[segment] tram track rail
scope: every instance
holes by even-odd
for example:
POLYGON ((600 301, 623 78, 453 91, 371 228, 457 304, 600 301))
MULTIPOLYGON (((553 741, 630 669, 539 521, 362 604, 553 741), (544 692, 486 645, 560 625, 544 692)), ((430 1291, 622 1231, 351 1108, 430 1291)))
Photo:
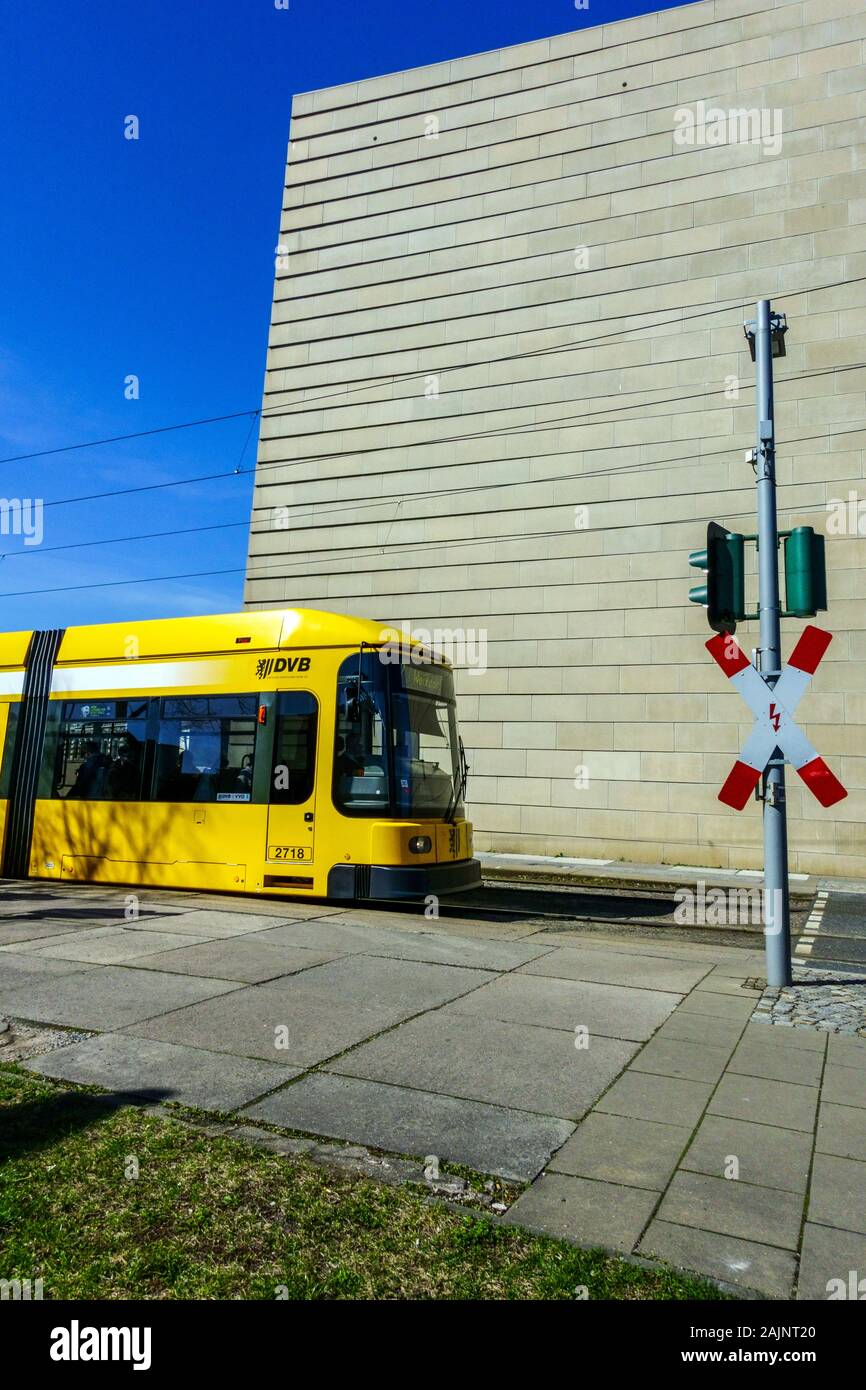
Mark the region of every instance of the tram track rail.
MULTIPOLYGON (((763 928, 755 912, 745 924, 682 923, 674 915, 681 902, 671 888, 621 889, 605 884, 600 886, 529 883, 490 879, 474 892, 440 901, 440 918, 478 922, 523 923, 552 932, 641 936, 678 943, 700 943, 762 949, 764 942, 763 928)), ((814 902, 814 894, 801 894, 791 900, 792 937, 796 940, 804 928, 814 902)))

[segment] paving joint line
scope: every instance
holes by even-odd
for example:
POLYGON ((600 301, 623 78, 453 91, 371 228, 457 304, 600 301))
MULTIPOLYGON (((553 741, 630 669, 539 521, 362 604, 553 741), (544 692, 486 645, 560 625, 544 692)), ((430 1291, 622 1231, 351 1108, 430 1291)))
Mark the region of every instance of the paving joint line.
MULTIPOLYGON (((412 1014, 391 1024, 347 1047, 304 1068, 298 1076, 288 1079, 279 1086, 263 1094, 268 1096, 287 1089, 310 1076, 317 1074, 330 1075, 323 1069, 335 1061, 350 1054, 356 1050, 387 1035, 402 1026, 426 1015, 437 1013, 448 1005, 453 1003, 472 994, 492 981, 486 981, 482 984, 478 984, 464 994, 457 995, 454 999, 446 999, 436 1006, 423 1008, 412 1014)), ((258 1098, 244 1103, 244 1107, 238 1107, 237 1113, 251 1105, 258 1103, 258 1098)), ((508 975, 518 968, 516 966, 498 973, 501 975, 508 975)), ((467 1099, 464 1097, 451 1097, 455 1099, 467 1099)), ((364 955, 360 953, 350 953, 354 955, 364 955)), ((430 1094, 440 1094, 435 1092, 426 1092, 430 1094)), ((264 1060, 260 1058, 254 1060, 264 1060)), ((505 1109, 509 1107, 499 1107, 505 1109)), ((344 959, 349 957, 341 957, 344 959)))
POLYGON ((727 1060, 709 1094, 697 1120, 689 1135, 668 1179, 659 1194, 659 1200, 654 1206, 632 1247, 633 1251, 636 1251, 656 1216, 678 1172, 691 1170, 681 1170, 681 1163, 692 1144, 700 1127, 708 1113, 709 1107, 726 1073, 728 1065, 746 1030, 749 1020, 745 1019, 742 1024, 739 1034, 730 1049, 727 1060))
POLYGON ((817 1139, 820 1119, 824 1082, 828 1065, 829 1049, 829 1034, 824 1038, 821 1072, 818 1088, 818 1098, 812 1132, 812 1141, 798 1238, 796 1258, 797 1266, 792 1291, 792 1298, 796 1299, 799 1293, 800 1281, 802 1270, 802 1249, 812 1196, 812 1184, 817 1153, 817 1139))

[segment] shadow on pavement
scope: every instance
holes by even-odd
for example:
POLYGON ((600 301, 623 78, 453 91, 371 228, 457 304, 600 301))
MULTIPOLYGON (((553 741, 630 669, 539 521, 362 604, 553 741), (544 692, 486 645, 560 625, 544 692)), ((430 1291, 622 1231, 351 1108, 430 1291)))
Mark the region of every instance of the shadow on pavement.
POLYGON ((150 1089, 99 1095, 70 1091, 0 1107, 0 1163, 38 1151, 74 1134, 130 1105, 151 1104, 170 1098, 172 1093, 163 1089, 150 1089))
MULTIPOLYGON (((123 908, 76 908, 48 907, 31 911, 23 911, 5 919, 7 923, 19 922, 23 923, 55 920, 62 921, 117 922, 122 924, 126 919, 123 908)), ((151 918, 165 917, 172 914, 156 911, 143 911, 139 909, 135 921, 139 922, 151 918)))
POLYGON ((647 897, 619 894, 609 891, 594 893, 571 890, 484 887, 447 902, 448 910, 459 913, 461 907, 469 909, 473 916, 505 912, 530 918, 536 915, 632 921, 638 919, 672 917, 677 901, 670 895, 647 897))

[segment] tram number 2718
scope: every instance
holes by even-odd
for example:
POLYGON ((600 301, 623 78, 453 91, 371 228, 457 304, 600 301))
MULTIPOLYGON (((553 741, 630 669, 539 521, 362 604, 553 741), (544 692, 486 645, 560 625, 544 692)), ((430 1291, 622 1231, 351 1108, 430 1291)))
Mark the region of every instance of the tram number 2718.
POLYGON ((268 846, 268 859, 282 861, 301 861, 312 862, 313 855, 311 846, 268 846))

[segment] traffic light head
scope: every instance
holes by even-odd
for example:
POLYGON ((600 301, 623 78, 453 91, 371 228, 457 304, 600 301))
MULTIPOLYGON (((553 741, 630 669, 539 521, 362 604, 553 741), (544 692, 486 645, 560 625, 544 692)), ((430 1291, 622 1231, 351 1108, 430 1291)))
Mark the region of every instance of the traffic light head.
POLYGON ((690 552, 689 564, 706 572, 706 583, 689 589, 689 600, 706 607, 709 625, 716 631, 735 632, 737 621, 745 617, 744 538, 713 521, 708 523, 706 549, 690 552))
POLYGON ((786 588, 786 607, 789 615, 799 617, 811 617, 827 608, 825 545, 824 536, 815 532, 812 527, 802 526, 795 528, 784 540, 784 561, 786 588))

